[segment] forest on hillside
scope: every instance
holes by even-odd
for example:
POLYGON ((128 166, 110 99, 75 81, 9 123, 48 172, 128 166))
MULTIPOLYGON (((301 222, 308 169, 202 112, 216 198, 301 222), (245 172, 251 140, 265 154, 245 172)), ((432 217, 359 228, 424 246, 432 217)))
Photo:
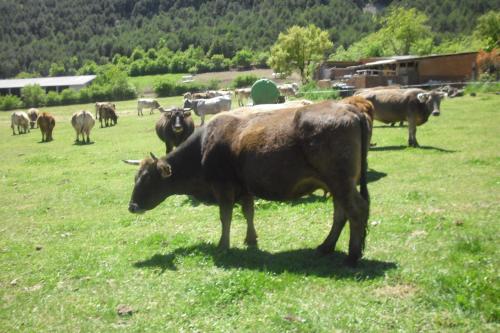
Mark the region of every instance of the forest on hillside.
POLYGON ((2 0, 0 4, 0 77, 12 77, 22 71, 48 75, 51 64, 60 63, 69 72, 74 71, 90 60, 101 64, 109 62, 117 54, 130 56, 136 47, 147 49, 160 46, 175 51, 188 49, 190 45, 202 48, 207 55, 221 54, 231 59, 239 50, 246 49, 257 51, 268 50, 280 33, 293 25, 313 24, 328 32, 335 47, 346 47, 380 28, 377 19, 389 6, 398 5, 416 8, 429 16, 429 22, 438 39, 442 40, 471 33, 477 17, 492 9, 500 9, 500 0, 354 0, 203 0, 48 0, 2 0))

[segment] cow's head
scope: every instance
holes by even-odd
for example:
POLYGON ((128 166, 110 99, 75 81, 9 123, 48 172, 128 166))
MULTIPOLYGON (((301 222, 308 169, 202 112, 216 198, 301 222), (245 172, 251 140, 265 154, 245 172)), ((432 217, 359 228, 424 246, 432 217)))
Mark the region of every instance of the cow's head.
POLYGON ((195 114, 199 116, 197 106, 198 108, 198 101, 196 100, 192 100, 186 99, 185 101, 184 99, 184 104, 183 106, 184 110, 192 110, 196 113, 195 114))
POLYGON ((125 163, 132 164, 139 164, 140 167, 135 177, 135 183, 131 199, 129 203, 129 211, 132 213, 141 213, 154 208, 167 198, 171 194, 169 190, 173 187, 168 184, 172 182, 172 168, 164 158, 159 159, 151 153, 151 158, 147 158, 141 161, 124 161, 125 163))
POLYGON ((186 127, 185 120, 185 119, 191 115, 190 109, 188 108, 184 109, 174 108, 168 109, 166 110, 162 108, 160 108, 160 110, 168 120, 173 132, 178 134, 182 133, 185 127, 186 127))
POLYGON ((417 96, 418 101, 424 105, 425 105, 426 109, 434 116, 439 116, 440 114, 440 105, 441 99, 447 96, 447 94, 442 92, 430 91, 432 92, 420 93, 417 96))
POLYGON ((111 118, 113 122, 114 125, 118 124, 117 123, 118 115, 114 112, 111 113, 111 118))

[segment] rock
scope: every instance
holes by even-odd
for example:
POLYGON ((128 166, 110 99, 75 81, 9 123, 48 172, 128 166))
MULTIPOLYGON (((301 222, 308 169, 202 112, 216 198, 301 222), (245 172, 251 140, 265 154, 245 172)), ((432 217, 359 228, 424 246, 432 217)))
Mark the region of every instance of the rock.
POLYGON ((133 314, 134 310, 129 306, 124 304, 120 304, 119 306, 118 304, 117 311, 118 315, 123 316, 130 316, 133 314))

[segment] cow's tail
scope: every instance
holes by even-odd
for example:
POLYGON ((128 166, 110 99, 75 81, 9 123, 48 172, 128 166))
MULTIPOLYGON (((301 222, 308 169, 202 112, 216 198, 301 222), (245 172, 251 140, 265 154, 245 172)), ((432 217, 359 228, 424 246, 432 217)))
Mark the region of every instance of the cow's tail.
POLYGON ((368 205, 370 201, 369 194, 367 184, 367 178, 368 167, 367 158, 369 146, 369 132, 371 127, 370 122, 365 114, 361 114, 361 158, 361 164, 360 187, 360 195, 367 201, 368 205))

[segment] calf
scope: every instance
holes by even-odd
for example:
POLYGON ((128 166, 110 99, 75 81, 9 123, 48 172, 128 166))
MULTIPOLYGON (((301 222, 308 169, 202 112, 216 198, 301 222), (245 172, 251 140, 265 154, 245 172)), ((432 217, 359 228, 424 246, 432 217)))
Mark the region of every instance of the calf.
POLYGON ((247 99, 249 99, 251 95, 251 88, 243 88, 239 89, 235 89, 234 91, 234 94, 237 99, 239 107, 240 106, 244 106, 247 99))
POLYGON ((39 114, 39 110, 35 108, 30 108, 27 113, 30 120, 30 125, 31 129, 35 128, 35 125, 39 114))
POLYGON ((231 108, 231 96, 219 96, 212 98, 208 99, 186 100, 184 102, 184 109, 191 109, 201 118, 201 122, 200 127, 204 124, 205 115, 210 114, 216 114, 223 111, 229 111, 231 108))
POLYGON ((89 135, 91 130, 95 124, 95 120, 93 114, 87 111, 83 110, 74 113, 71 119, 71 123, 76 132, 76 142, 79 142, 79 136, 82 135, 82 143, 86 142, 85 141, 85 133, 87 137, 86 143, 90 143, 89 135))
POLYGON ((188 110, 179 109, 175 108, 166 110, 159 108, 162 114, 155 127, 156 132, 159 138, 165 143, 166 149, 166 154, 173 150, 173 148, 178 146, 192 134, 194 130, 194 122, 191 116, 191 112, 188 110))
POLYGON ((30 119, 27 113, 21 111, 17 111, 12 113, 11 118, 11 128, 13 132, 13 135, 15 135, 15 127, 17 127, 18 134, 21 134, 21 129, 24 134, 29 132, 30 131, 29 126, 30 119))
POLYGON ((101 120, 100 119, 100 112, 101 107, 105 106, 113 108, 115 110, 116 110, 116 106, 114 103, 108 102, 96 102, 95 105, 95 119, 101 120))
POLYGON ((297 83, 293 83, 291 84, 286 84, 278 85, 278 90, 279 90, 281 95, 286 96, 284 97, 294 96, 296 95, 298 91, 298 87, 297 83))
POLYGON ((108 105, 104 105, 100 107, 99 112, 99 116, 100 126, 102 129, 103 125, 103 120, 106 127, 113 125, 116 125, 118 117, 116 113, 115 108, 108 105))
POLYGON ((39 116, 37 120, 37 124, 41 131, 42 135, 42 142, 46 142, 51 141, 53 140, 52 133, 55 126, 55 121, 54 117, 50 114, 46 112, 42 112, 39 116))

